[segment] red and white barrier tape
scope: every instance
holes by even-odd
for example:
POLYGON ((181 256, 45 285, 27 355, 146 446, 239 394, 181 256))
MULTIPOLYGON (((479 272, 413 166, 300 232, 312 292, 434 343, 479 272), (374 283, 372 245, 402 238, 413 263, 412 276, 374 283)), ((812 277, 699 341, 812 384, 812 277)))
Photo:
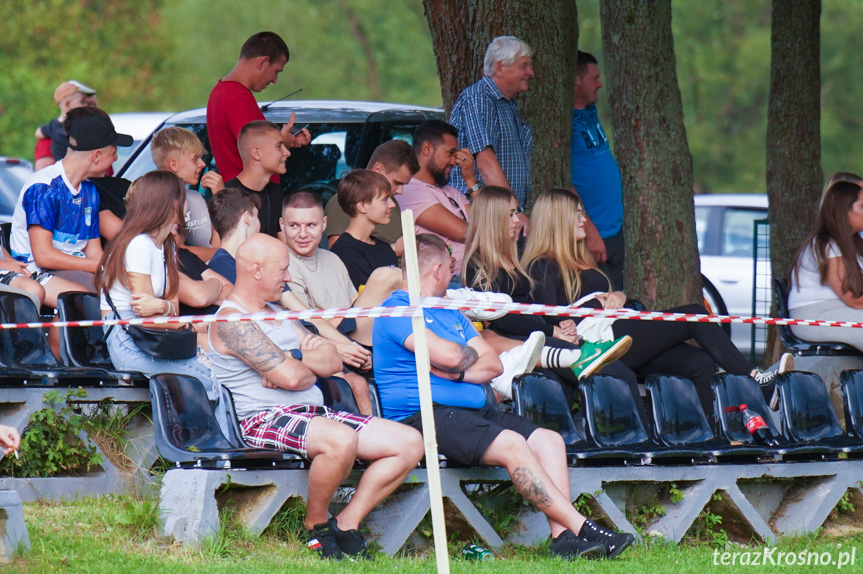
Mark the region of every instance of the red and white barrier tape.
POLYGON ((79 327, 128 325, 158 326, 162 325, 248 321, 277 321, 294 319, 298 320, 370 317, 410 317, 423 308, 437 308, 468 311, 505 311, 509 313, 520 314, 576 317, 600 317, 636 320, 686 322, 755 324, 764 325, 788 325, 830 327, 863 328, 863 323, 762 317, 749 317, 651 312, 641 312, 628 309, 606 310, 532 304, 489 302, 426 297, 421 300, 421 307, 408 306, 340 309, 270 312, 264 312, 249 314, 201 315, 173 317, 139 318, 124 320, 101 320, 54 322, 2 323, 0 329, 79 327))

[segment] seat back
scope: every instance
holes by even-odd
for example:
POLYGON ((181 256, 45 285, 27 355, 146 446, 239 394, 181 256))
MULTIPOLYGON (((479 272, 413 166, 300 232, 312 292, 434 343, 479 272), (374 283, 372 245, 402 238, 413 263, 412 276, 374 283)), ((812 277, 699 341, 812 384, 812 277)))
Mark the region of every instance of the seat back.
POLYGON ((11 241, 10 241, 12 222, 4 222, 0 224, 0 245, 7 251, 11 251, 11 241))
POLYGON ((636 408, 633 396, 627 383, 615 377, 600 375, 594 375, 579 382, 582 396, 582 407, 589 437, 600 447, 624 447, 649 442, 649 438, 636 408))
POLYGON ((317 386, 321 389, 323 396, 325 405, 334 410, 347 412, 355 414, 361 414, 350 386, 347 381, 339 377, 318 378, 317 386))
MULTIPOLYGON (((778 331, 781 343, 787 348, 800 355, 861 355, 860 351, 846 344, 830 342, 809 342, 802 339, 793 333, 789 325, 778 325, 778 331)), ((777 278, 773 282, 773 294, 778 316, 782 318, 790 318, 788 307, 788 286, 785 280, 777 278)))
POLYGON ((667 446, 693 445, 711 440, 715 438, 703 410, 695 387, 689 379, 674 376, 653 374, 647 377, 645 384, 651 401, 654 427, 659 442, 667 446))
POLYGON ((382 417, 382 410, 379 396, 377 386, 373 379, 369 379, 368 383, 370 399, 372 407, 372 415, 376 417, 382 417))
POLYGON ((746 404, 749 409, 761 416, 770 429, 774 436, 780 436, 779 432, 772 423, 769 409, 758 383, 751 377, 726 373, 714 375, 712 382, 714 397, 715 416, 718 423, 717 432, 730 441, 735 441, 744 444, 758 444, 746 428, 742 413, 738 410, 731 412, 726 412, 726 408, 732 407, 737 408, 742 404, 746 404))
POLYGON ((854 436, 858 439, 863 440, 863 370, 846 370, 841 373, 840 378, 841 385, 845 410, 846 431, 850 435, 854 436))
MULTIPOLYGON (((102 327, 92 326, 88 327, 60 327, 61 358, 65 365, 77 367, 92 367, 113 370, 114 366, 109 355, 102 327)), ((60 321, 74 321, 99 320, 101 316, 99 296, 91 292, 76 291, 63 293, 58 296, 57 308, 60 321)))
POLYGON ((513 404, 515 414, 522 416, 537 426, 558 432, 563 437, 565 444, 570 445, 583 441, 583 437, 579 433, 573 419, 559 381, 548 376, 536 373, 531 373, 518 376, 512 381, 513 404))
POLYGON ((202 384, 195 378, 183 375, 171 374, 160 374, 150 379, 150 394, 152 405, 156 445, 162 457, 172 462, 191 462, 201 458, 211 458, 213 454, 219 451, 228 452, 236 448, 245 447, 242 443, 236 444, 229 440, 220 430, 215 414, 202 384))
MULTIPOLYGON (((23 369, 54 369, 60 366, 49 346, 45 330, 40 328, 0 329, 0 366, 23 369)), ((38 310, 28 296, 13 292, 0 291, 0 322, 7 323, 29 323, 42 322, 38 310)))
POLYGON ((792 371, 777 376, 776 385, 779 390, 781 401, 781 416, 783 435, 790 440, 805 442, 817 441, 839 436, 843 434, 830 401, 829 395, 821 378, 817 374, 801 371, 792 371))

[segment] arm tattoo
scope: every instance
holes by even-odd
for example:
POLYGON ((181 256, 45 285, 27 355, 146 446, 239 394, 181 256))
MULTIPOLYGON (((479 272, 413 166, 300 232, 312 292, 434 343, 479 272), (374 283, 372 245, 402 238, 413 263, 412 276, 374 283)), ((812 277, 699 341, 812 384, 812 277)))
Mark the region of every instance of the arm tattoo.
POLYGON ((518 466, 514 471, 511 476, 513 484, 522 495, 524 499, 537 508, 541 509, 548 506, 551 502, 545 486, 540 479, 536 477, 532 471, 528 468, 523 466, 518 466))
POLYGON ((229 351, 246 362, 259 373, 265 373, 275 368, 285 361, 285 353, 278 348, 254 322, 243 321, 230 323, 224 322, 215 324, 218 336, 229 351))
POLYGON ((459 362, 456 366, 451 368, 439 367, 442 371, 450 373, 458 373, 463 372, 478 360, 478 353, 474 348, 466 345, 462 346, 460 344, 460 349, 461 357, 459 362))

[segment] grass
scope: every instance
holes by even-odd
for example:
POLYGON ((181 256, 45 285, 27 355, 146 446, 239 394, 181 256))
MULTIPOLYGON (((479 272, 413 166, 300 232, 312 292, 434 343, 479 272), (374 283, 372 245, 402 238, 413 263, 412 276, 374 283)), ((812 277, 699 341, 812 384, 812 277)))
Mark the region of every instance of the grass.
MULTIPOLYGON (((68 502, 26 504, 24 510, 32 548, 3 569, 4 572, 49 572, 136 573, 236 572, 269 574, 289 568, 312 572, 435 572, 436 566, 433 554, 387 557, 381 554, 373 563, 324 563, 311 554, 293 534, 298 528, 296 509, 289 509, 280 523, 256 537, 233 525, 228 510, 219 536, 197 551, 157 537, 157 504, 155 499, 126 496, 108 496, 68 502)), ((450 545, 451 571, 460 573, 523 572, 556 574, 563 569, 587 573, 690 572, 701 574, 710 569, 720 571, 737 566, 713 566, 713 548, 706 544, 676 546, 665 542, 634 546, 617 559, 603 562, 580 562, 572 566, 547 558, 547 544, 537 548, 507 547, 491 562, 468 562, 458 557, 463 543, 450 545)), ((780 551, 841 552, 857 547, 857 564, 848 571, 856 571, 863 560, 863 535, 838 538, 809 536, 784 539, 777 545, 780 551)), ((806 572, 835 572, 836 566, 805 566, 806 572)), ((742 547, 734 545, 728 550, 760 550, 762 546, 742 547)))

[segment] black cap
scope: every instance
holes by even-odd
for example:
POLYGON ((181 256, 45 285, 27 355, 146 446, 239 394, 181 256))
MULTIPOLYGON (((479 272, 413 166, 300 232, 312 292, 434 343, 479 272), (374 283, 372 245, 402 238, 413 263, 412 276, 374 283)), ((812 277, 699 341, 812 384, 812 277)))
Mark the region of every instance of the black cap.
POLYGON ((134 140, 131 135, 117 133, 109 117, 99 115, 80 117, 70 127, 68 135, 70 140, 69 148, 76 151, 90 151, 100 149, 110 145, 126 147, 131 146, 134 140), (76 141, 75 145, 71 144, 72 140, 76 141))

